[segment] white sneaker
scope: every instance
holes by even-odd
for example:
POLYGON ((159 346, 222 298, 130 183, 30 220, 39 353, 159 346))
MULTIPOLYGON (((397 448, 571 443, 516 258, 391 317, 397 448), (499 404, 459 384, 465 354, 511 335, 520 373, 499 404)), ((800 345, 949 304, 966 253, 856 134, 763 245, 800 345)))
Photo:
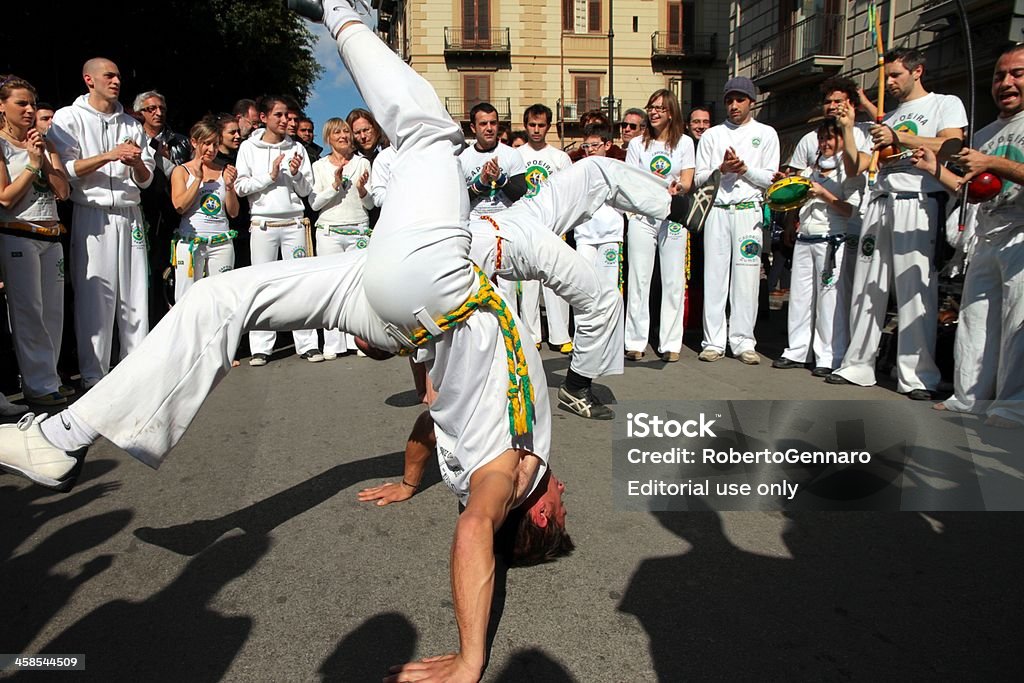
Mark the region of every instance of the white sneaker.
POLYGON ((760 364, 760 356, 754 350, 748 350, 739 354, 739 360, 743 363, 749 365, 756 365, 760 364))
POLYGON ((328 361, 332 361, 338 358, 338 354, 333 352, 329 352, 325 351, 322 355, 324 360, 328 361))
POLYGON ((722 352, 709 348, 705 348, 698 356, 698 360, 706 362, 714 362, 720 360, 723 356, 722 352))
POLYGON ((11 472, 22 475, 47 488, 64 489, 69 483, 66 479, 79 463, 79 459, 74 457, 52 445, 43 435, 39 425, 48 415, 41 414, 26 413, 17 424, 0 425, 0 467, 11 472))
POLYGON ((315 363, 321 362, 325 360, 325 357, 321 354, 319 350, 312 349, 302 354, 300 354, 300 358, 304 359, 310 362, 315 363))

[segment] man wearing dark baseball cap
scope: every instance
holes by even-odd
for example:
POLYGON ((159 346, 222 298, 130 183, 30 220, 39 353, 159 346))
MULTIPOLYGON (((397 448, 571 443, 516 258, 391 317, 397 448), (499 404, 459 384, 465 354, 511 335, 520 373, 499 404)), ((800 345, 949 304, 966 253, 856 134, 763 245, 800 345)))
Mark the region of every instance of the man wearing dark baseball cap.
POLYGON ((757 94, 753 81, 745 77, 734 77, 727 82, 723 90, 727 121, 705 132, 698 147, 694 182, 699 188, 717 168, 722 174, 721 183, 705 226, 704 315, 704 338, 699 359, 710 363, 723 357, 728 346, 740 361, 749 365, 759 364, 760 358, 755 349, 754 326, 757 315, 762 243, 762 195, 778 169, 780 152, 778 137, 774 129, 753 119, 750 111, 757 94), (728 321, 725 316, 727 302, 731 310, 728 321))

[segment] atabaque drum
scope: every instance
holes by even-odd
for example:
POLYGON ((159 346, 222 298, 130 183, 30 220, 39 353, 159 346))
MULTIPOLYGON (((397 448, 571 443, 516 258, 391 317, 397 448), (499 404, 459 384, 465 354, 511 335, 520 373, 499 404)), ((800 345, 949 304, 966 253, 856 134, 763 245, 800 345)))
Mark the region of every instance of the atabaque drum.
POLYGON ((809 194, 812 184, 807 178, 800 176, 792 176, 775 181, 765 192, 766 203, 771 210, 783 212, 800 208, 809 198, 809 194))

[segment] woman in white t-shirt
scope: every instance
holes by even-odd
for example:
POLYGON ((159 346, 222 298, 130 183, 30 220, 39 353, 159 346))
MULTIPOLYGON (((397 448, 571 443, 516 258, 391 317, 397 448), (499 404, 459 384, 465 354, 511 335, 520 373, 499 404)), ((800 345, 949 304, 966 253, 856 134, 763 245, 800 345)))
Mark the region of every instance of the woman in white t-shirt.
POLYGON ((239 200, 234 188, 237 172, 233 165, 221 166, 216 160, 221 140, 220 127, 211 119, 204 119, 194 125, 189 133, 194 153, 192 160, 175 168, 171 175, 171 202, 182 217, 173 242, 175 273, 175 302, 179 301, 194 282, 208 276, 233 270, 235 260, 233 240, 238 234, 229 228, 229 217, 238 216, 239 200))
POLYGON ((55 148, 35 128, 36 91, 28 82, 15 76, 0 76, 0 251, 0 257, 16 355, 22 378, 23 392, 28 402, 46 406, 63 405, 74 391, 61 384, 57 369, 64 318, 64 257, 59 238, 64 229, 59 222, 56 201, 68 197, 69 185, 55 148))
MULTIPOLYGON (((375 205, 367 187, 371 166, 367 158, 356 154, 351 128, 341 118, 331 118, 324 125, 323 140, 331 149, 330 154, 313 163, 313 190, 309 197, 313 211, 320 211, 316 226, 318 251, 321 256, 366 248, 370 237, 369 212, 375 205)), ((324 330, 324 359, 331 360, 355 347, 355 338, 336 330, 324 330)))
MULTIPOLYGON (((658 354, 664 362, 678 362, 683 338, 685 275, 685 258, 687 246, 687 230, 680 224, 665 220, 659 221, 639 216, 630 216, 627 238, 627 254, 629 270, 625 330, 625 347, 627 360, 641 360, 648 342, 649 324, 649 296, 656 248, 659 255, 662 287, 658 354)), ((696 162, 692 138, 685 134, 685 122, 677 98, 671 91, 663 89, 653 92, 647 104, 648 122, 643 134, 632 139, 627 148, 626 163, 636 165, 669 180, 678 181, 682 192, 690 192, 696 162)))
POLYGON ((826 119, 818 129, 818 154, 813 164, 800 173, 811 181, 810 198, 800 209, 798 232, 792 260, 792 271, 788 318, 788 346, 780 358, 773 362, 773 367, 783 369, 805 367, 813 350, 815 376, 826 377, 841 363, 849 342, 849 315, 848 278, 843 277, 845 244, 848 222, 857 210, 865 179, 863 175, 848 177, 842 161, 843 132, 834 119, 826 119))

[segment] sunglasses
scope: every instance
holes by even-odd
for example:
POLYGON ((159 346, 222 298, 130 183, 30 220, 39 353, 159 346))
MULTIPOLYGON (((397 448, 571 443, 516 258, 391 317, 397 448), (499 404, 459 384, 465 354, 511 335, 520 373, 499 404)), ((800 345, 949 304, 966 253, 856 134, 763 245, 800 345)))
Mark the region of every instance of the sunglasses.
POLYGON ((636 130, 642 127, 642 124, 636 123, 624 122, 620 124, 622 128, 627 128, 632 130, 636 130))
POLYGON ((162 111, 166 111, 166 107, 161 105, 150 105, 152 106, 143 107, 140 111, 147 113, 152 113, 158 110, 162 111))

